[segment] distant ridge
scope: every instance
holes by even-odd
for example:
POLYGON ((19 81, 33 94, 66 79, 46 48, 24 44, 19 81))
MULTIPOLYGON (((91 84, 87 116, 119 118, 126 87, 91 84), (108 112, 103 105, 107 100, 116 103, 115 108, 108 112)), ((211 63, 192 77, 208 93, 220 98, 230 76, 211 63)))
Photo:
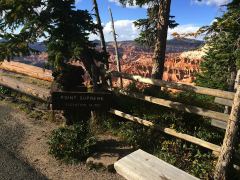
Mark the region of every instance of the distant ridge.
POLYGON ((38 42, 28 45, 31 46, 29 47, 39 52, 46 52, 47 49, 45 44, 43 43, 45 42, 38 42))
MULTIPOLYGON (((182 38, 180 39, 174 38, 167 41, 167 53, 182 52, 191 50, 196 49, 200 47, 204 44, 204 41, 197 40, 193 39, 182 38)), ((130 47, 134 47, 137 49, 141 49, 141 50, 150 52, 151 50, 151 49, 145 46, 140 45, 134 41, 129 41, 125 40, 127 41, 119 41, 118 44, 119 44, 119 48, 123 48, 127 46, 130 47)), ((42 52, 46 52, 47 49, 45 44, 43 43, 45 42, 38 42, 28 45, 33 49, 41 53, 42 52)), ((109 42, 107 42, 107 47, 111 49, 113 46, 113 42, 111 41, 109 42)), ((98 40, 91 41, 98 46, 100 46, 100 41, 98 40)), ((2 39, 0 39, 0 43, 5 41, 2 39)))
MULTIPOLYGON (((46 52, 46 47, 44 43, 45 42, 35 42, 37 43, 30 44, 29 47, 36 51, 41 52, 39 53, 43 52, 46 52)), ((0 39, 0 43, 5 42, 7 41, 3 39, 0 39)))

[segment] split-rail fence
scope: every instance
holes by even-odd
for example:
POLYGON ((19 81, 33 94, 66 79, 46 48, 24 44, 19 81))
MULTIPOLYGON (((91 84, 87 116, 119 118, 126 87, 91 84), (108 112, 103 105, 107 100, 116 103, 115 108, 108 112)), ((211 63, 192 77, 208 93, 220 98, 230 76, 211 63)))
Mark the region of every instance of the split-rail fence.
MULTIPOLYGON (((114 77, 121 78, 134 81, 136 82, 148 84, 156 86, 163 87, 185 91, 192 92, 205 95, 213 96, 218 98, 220 104, 229 106, 233 106, 232 103, 236 93, 221 90, 208 88, 197 86, 192 85, 188 85, 180 83, 170 82, 148 78, 143 77, 138 75, 133 75, 114 71, 109 73, 114 77)), ((229 120, 230 115, 220 112, 210 110, 195 106, 189 105, 182 103, 164 99, 158 98, 137 93, 119 91, 124 95, 145 101, 162 106, 199 115, 210 118, 225 122, 229 120)), ((167 134, 181 139, 203 147, 213 151, 217 156, 221 150, 221 146, 212 143, 187 134, 177 132, 175 129, 163 127, 147 120, 148 119, 142 119, 126 113, 120 111, 116 109, 110 109, 110 113, 123 118, 127 120, 135 122, 149 127, 154 128, 167 134)), ((31 96, 44 101, 47 101, 50 96, 49 90, 33 85, 28 84, 9 77, 2 76, 0 79, 0 85, 10 88, 14 90, 31 96)))

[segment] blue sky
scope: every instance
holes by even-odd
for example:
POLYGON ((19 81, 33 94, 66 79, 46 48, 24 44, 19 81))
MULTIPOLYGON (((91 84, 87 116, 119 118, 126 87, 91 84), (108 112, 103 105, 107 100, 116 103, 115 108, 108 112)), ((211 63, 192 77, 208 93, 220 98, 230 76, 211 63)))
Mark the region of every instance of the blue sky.
MULTIPOLYGON (((171 15, 174 15, 176 20, 180 25, 174 29, 169 29, 169 38, 171 38, 171 33, 176 32, 181 33, 192 32, 196 31, 199 27, 211 24, 215 17, 222 15, 224 9, 221 5, 226 3, 229 0, 204 0, 200 3, 195 0, 172 0, 171 11, 171 15)), ((107 42, 112 40, 109 14, 108 7, 112 9, 119 41, 124 40, 132 40, 136 38, 139 34, 139 30, 133 25, 133 21, 137 19, 146 17, 146 9, 137 7, 122 7, 118 2, 118 0, 97 0, 102 21, 104 27, 104 31, 107 42)), ((92 10, 92 0, 77 0, 76 5, 77 9, 86 9, 93 13, 92 10)), ((97 39, 97 36, 91 36, 90 39, 97 39)))

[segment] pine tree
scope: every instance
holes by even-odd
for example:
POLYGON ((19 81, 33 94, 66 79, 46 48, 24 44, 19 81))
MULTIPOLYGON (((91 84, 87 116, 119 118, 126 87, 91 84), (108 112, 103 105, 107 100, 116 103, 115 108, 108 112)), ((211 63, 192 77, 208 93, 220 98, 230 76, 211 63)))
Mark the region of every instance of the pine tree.
MULTIPOLYGON (((83 80, 82 76, 84 72, 83 68, 70 65, 68 62, 72 60, 78 60, 82 61, 86 69, 92 78, 92 81, 97 82, 99 79, 99 72, 97 69, 95 61, 102 61, 106 64, 107 54, 104 52, 99 52, 95 49, 95 45, 91 42, 90 42, 88 37, 90 33, 96 33, 97 27, 93 22, 92 18, 88 11, 84 10, 77 10, 75 7, 75 0, 10 0, 0 0, 0 38, 5 39, 0 45, 0 59, 6 59, 10 60, 14 57, 28 55, 34 51, 29 46, 29 44, 35 42, 40 38, 45 38, 45 43, 47 47, 48 59, 48 63, 52 66, 53 70, 54 82, 53 81, 51 92, 60 90, 69 91, 76 91, 83 90, 83 80)), ((87 120, 90 115, 90 110, 88 111, 81 112, 73 110, 65 110, 64 114, 70 124, 77 120, 82 119, 87 120)))
POLYGON ((240 4, 239 0, 235 0, 227 6, 227 11, 222 17, 216 18, 216 21, 207 29, 208 35, 206 41, 208 48, 206 55, 204 57, 204 61, 200 64, 201 69, 201 73, 197 75, 197 79, 196 81, 198 85, 232 91, 233 89, 236 72, 240 67, 240 18, 239 20, 240 14, 240 4))
POLYGON ((28 46, 29 43, 36 41, 38 34, 42 34, 41 30, 37 28, 36 24, 38 20, 37 17, 38 13, 38 9, 45 4, 40 0, 30 0, 32 1, 17 0, 9 1, 5 0, 1 0, 0 3, 0 38, 4 40, 0 45, 0 60, 7 59, 11 59, 12 57, 26 55, 30 53, 30 50, 28 46), (19 33, 15 32, 19 29, 19 33))
MULTIPOLYGON (((213 74, 214 75, 220 71, 224 74, 226 78, 229 78, 229 73, 234 69, 239 69, 240 61, 240 14, 240 0, 234 0, 229 4, 227 6, 227 11, 222 18, 219 18, 217 22, 213 24, 212 28, 213 30, 213 34, 212 36, 214 41, 212 41, 214 46, 211 50, 219 53, 219 55, 215 54, 212 56, 207 56, 215 66, 218 67, 220 66, 219 60, 221 60, 227 68, 223 67, 222 66, 223 70, 219 69, 211 69, 213 74), (214 62, 212 58, 218 58, 214 62), (230 70, 226 72, 224 70, 230 70)), ((239 142, 238 138, 239 130, 239 113, 240 115, 239 104, 240 90, 238 86, 238 88, 234 100, 233 105, 230 116, 228 121, 225 135, 223 143, 219 157, 216 166, 214 175, 214 179, 220 179, 224 180, 233 178, 233 162, 237 144, 239 142)), ((226 81, 222 80, 217 82, 227 84, 226 81)), ((203 77, 207 77, 205 76, 207 68, 203 77)))
POLYGON ((152 78, 158 79, 162 79, 164 68, 165 57, 167 37, 168 27, 173 28, 177 26, 178 25, 173 19, 172 21, 173 16, 170 16, 170 12, 171 0, 120 0, 121 3, 125 5, 127 4, 132 5, 138 5, 141 7, 145 5, 149 6, 148 7, 147 12, 147 18, 145 19, 140 19, 135 22, 135 25, 142 30, 140 34, 140 37, 135 40, 138 42, 146 46, 150 47, 154 49, 153 62, 152 78))
MULTIPOLYGON (((227 5, 226 11, 222 17, 216 19, 216 21, 209 27, 207 29, 208 34, 207 39, 208 50, 203 62, 201 64, 201 68, 202 72, 197 76, 197 84, 208 87, 224 89, 225 90, 233 90, 234 80, 234 76, 236 72, 240 67, 240 0, 234 0, 227 5)), ((233 168, 233 156, 236 150, 235 148, 237 144, 238 140, 239 122, 239 93, 240 95, 239 88, 238 89, 235 96, 232 110, 228 121, 225 135, 220 155, 219 156, 215 170, 214 179, 220 179, 224 180, 233 178, 232 170, 233 168)))
POLYGON ((0 38, 5 39, 0 45, 0 59, 10 59, 16 56, 21 56, 29 54, 33 51, 29 46, 29 44, 35 42, 40 38, 44 38, 46 39, 45 43, 47 47, 48 57, 49 64, 56 70, 66 65, 66 63, 73 59, 82 61, 91 75, 91 66, 94 65, 94 60, 101 61, 105 58, 106 54, 100 53, 94 49, 95 45, 89 41, 88 36, 91 33, 96 33, 97 26, 93 22, 92 18, 88 11, 78 10, 75 7, 75 0, 31 0, 27 1, 23 0, 14 0, 10 1, 6 0, 0 0, 0 13, 1 17, 0 24, 0 38))

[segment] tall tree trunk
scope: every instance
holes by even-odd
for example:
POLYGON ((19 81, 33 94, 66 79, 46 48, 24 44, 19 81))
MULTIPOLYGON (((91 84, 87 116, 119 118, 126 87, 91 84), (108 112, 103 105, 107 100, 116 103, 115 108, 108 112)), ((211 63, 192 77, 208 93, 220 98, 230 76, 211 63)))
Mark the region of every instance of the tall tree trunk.
POLYGON ((106 89, 110 86, 111 88, 112 86, 112 81, 110 76, 108 80, 106 79, 106 75, 105 71, 108 70, 109 70, 109 66, 108 55, 106 45, 105 39, 103 31, 103 29, 100 16, 98 7, 97 0, 92 0, 93 5, 93 9, 95 10, 96 21, 97 21, 99 33, 101 44, 102 51, 106 56, 104 60, 105 65, 104 66, 106 67, 99 67, 100 69, 101 77, 103 85, 106 89))
MULTIPOLYGON (((96 19, 98 27, 99 33, 101 44, 102 51, 106 54, 107 54, 106 44, 104 36, 103 29, 100 16, 98 7, 97 0, 92 0, 93 4, 93 8, 95 12, 96 19)), ((106 66, 108 70, 109 68, 109 66, 108 59, 104 60, 106 61, 106 66)))
MULTIPOLYGON (((108 85, 106 80, 105 78, 105 69, 107 69, 108 71, 109 67, 109 64, 107 56, 107 51, 106 44, 104 36, 103 29, 100 16, 98 7, 97 0, 92 0, 93 6, 93 10, 94 8, 97 23, 98 27, 98 30, 100 38, 102 51, 106 56, 105 60, 104 58, 105 68, 104 67, 96 67, 96 65, 94 64, 92 64, 91 68, 93 87, 93 92, 95 92, 99 91, 97 81, 98 83, 99 78, 98 76, 100 75, 104 89, 107 89, 108 85), (98 72, 101 74, 96 73, 98 72), (100 68, 104 68, 102 69, 100 68), (99 68, 99 71, 98 70, 99 68)), ((90 127, 93 132, 96 131, 100 121, 100 112, 96 111, 91 111, 90 127)), ((110 81, 110 87, 111 85, 111 79, 110 81)))
POLYGON ((152 78, 157 79, 162 79, 164 70, 165 55, 166 49, 167 36, 169 21, 170 12, 171 0, 164 0, 159 2, 158 21, 159 19, 157 26, 157 36, 153 58, 153 63, 152 78))
MULTIPOLYGON (((114 59, 116 59, 118 72, 121 72, 121 65, 119 55, 118 45, 117 41, 115 28, 114 23, 114 21, 111 9, 110 7, 109 10, 112 26, 112 29, 114 42, 115 50, 115 54, 116 58, 114 59)), ((122 90, 123 87, 123 82, 122 77, 118 78, 120 79, 120 86, 122 90)))
POLYGON ((221 152, 215 169, 214 179, 219 180, 223 180, 230 179, 230 172, 233 166, 233 157, 235 150, 237 139, 237 135, 239 127, 240 109, 240 86, 239 86, 235 95, 231 112, 228 122, 224 139, 221 152))

